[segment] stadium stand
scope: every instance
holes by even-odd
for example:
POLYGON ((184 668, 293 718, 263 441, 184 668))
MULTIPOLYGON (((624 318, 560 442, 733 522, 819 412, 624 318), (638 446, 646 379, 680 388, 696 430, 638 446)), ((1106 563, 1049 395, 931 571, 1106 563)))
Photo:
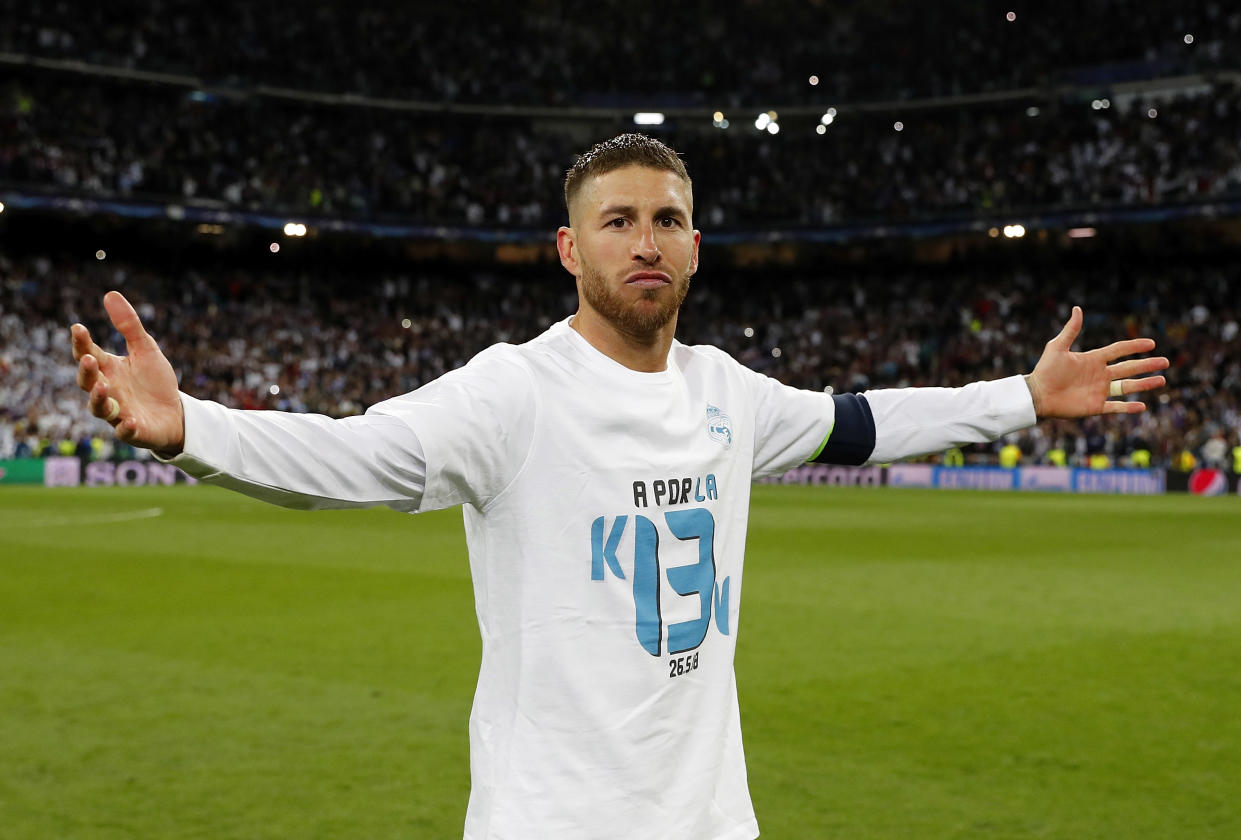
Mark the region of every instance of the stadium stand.
MULTIPOLYGON (((639 12, 614 0, 496 5, 485 17, 452 4, 411 12, 380 0, 331 1, 296 9, 228 0, 208 6, 184 1, 26 4, 0 0, 0 198, 19 195, 51 228, 91 211, 102 226, 115 220, 81 201, 106 200, 162 217, 186 207, 242 213, 235 224, 265 227, 276 217, 363 225, 416 224, 540 236, 565 220, 557 186, 573 154, 598 138, 630 129, 635 108, 667 108, 668 122, 652 128, 684 154, 695 180, 696 222, 713 237, 753 243, 806 241, 825 230, 869 222, 874 237, 900 222, 960 220, 979 236, 999 236, 999 219, 1022 213, 1156 211, 1184 217, 1241 214, 1241 80, 1235 50, 1241 14, 1211 0, 1176 3, 942 3, 933 16, 893 2, 745 3, 734 17, 698 2, 639 12)), ((789 264, 759 249, 749 271, 734 262, 704 271, 682 320, 681 340, 714 343, 791 385, 842 390, 963 382, 1027 369, 1072 302, 1084 304, 1094 335, 1151 335, 1174 362, 1170 386, 1141 418, 1045 424, 1014 439, 1030 461, 1048 462, 1060 448, 1078 465, 1103 452, 1116 464, 1150 448, 1153 467, 1216 458, 1219 440, 1241 433, 1241 340, 1238 336, 1238 271, 1228 259, 1194 254, 1154 264, 1143 254, 1116 254, 1102 265, 940 260, 934 268, 899 260, 816 269, 805 253, 789 264), (780 295, 752 279, 758 270, 779 273, 780 295)), ((65 325, 77 319, 106 335, 98 300, 105 288, 120 287, 139 301, 191 393, 236 406, 350 414, 452 369, 493 341, 520 341, 573 310, 572 289, 555 263, 504 268, 490 254, 418 269, 360 262, 353 271, 132 257, 95 262, 36 248, 8 249, 0 260, 0 458, 70 448, 107 430, 85 412, 62 341, 65 325)), ((139 221, 129 234, 152 241, 170 233, 139 221)), ((995 461, 999 444, 966 453, 974 461, 995 461)))
MULTIPOLYGON (((108 432, 103 422, 89 416, 74 382, 74 366, 62 346, 65 325, 79 319, 97 335, 112 335, 97 304, 104 291, 118 286, 140 303, 142 315, 177 366, 186 392, 233 406, 349 415, 451 370, 494 341, 523 341, 574 310, 572 281, 557 268, 419 271, 362 278, 320 271, 189 270, 168 274, 111 260, 90 265, 37 256, 17 261, 0 259, 0 355, 3 458, 18 450, 37 454, 108 432)), ((1140 417, 1041 424, 1016 440, 1031 462, 1047 462, 1048 450, 1060 445, 1077 465, 1100 452, 1123 464, 1135 448, 1151 448, 1153 466, 1170 466, 1182 450, 1200 454, 1207 442, 1241 426, 1241 332, 1235 292, 1241 273, 1235 266, 1143 268, 1123 262, 1108 270, 1068 269, 1048 278, 1017 267, 998 274, 976 268, 844 271, 828 276, 784 272, 777 297, 751 273, 718 271, 696 285, 682 320, 682 341, 719 345, 752 367, 797 386, 851 391, 909 385, 954 385, 1028 369, 1066 314, 1062 300, 1081 301, 1089 316, 1086 329, 1093 335, 1150 335, 1173 361, 1173 384, 1140 417)), ((993 463, 1002 443, 972 450, 976 462, 993 463)))
MULTIPOLYGON (((380 220, 398 217, 425 223, 534 227, 560 224, 564 212, 551 189, 582 138, 537 118, 437 115, 256 98, 232 100, 171 87, 61 73, 16 76, 4 89, 11 104, 0 140, 0 182, 66 194, 181 201, 206 200, 227 207, 380 220)), ((889 114, 840 112, 823 134, 818 113, 774 136, 745 127, 683 131, 674 140, 692 167, 702 225, 712 228, 765 225, 811 226, 863 220, 967 216, 1092 206, 1133 207, 1241 197, 1241 89, 1230 82, 1156 103, 1140 96, 1099 110, 1082 103, 1037 107, 1022 101, 903 114, 900 132, 889 114)), ((621 123, 595 129, 604 136, 626 130, 621 123)))
POLYGON ((960 0, 936 3, 933 16, 917 6, 886 0, 742 2, 729 15, 712 2, 687 2, 648 8, 616 0, 587 3, 571 0, 489 5, 484 15, 468 4, 420 4, 412 9, 380 0, 321 2, 297 8, 232 0, 205 5, 184 0, 124 0, 103 5, 4 1, 0 3, 0 51, 186 76, 211 84, 272 86, 439 102, 521 105, 705 104, 714 107, 782 104, 913 99, 1032 87, 1172 76, 1237 66, 1227 47, 1241 32, 1241 12, 1213 0, 1161 3, 1022 0, 1001 6, 960 0))

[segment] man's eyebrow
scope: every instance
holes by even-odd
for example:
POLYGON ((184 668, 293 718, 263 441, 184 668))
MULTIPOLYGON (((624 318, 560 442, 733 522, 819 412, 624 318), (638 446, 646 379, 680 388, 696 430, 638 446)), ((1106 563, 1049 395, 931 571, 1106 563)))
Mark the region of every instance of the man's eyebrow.
POLYGON ((599 211, 599 216, 631 216, 635 215, 635 208, 630 205, 610 205, 603 208, 599 211))
POLYGON ((654 212, 657 218, 670 217, 674 217, 683 221, 687 218, 687 214, 685 210, 677 206, 669 205, 660 208, 654 212))
MULTIPOLYGON (((616 216, 626 216, 631 217, 637 214, 636 208, 630 205, 609 205, 600 210, 599 215, 611 217, 616 216)), ((671 216, 683 220, 687 218, 687 214, 685 210, 674 205, 666 205, 654 211, 655 218, 659 218, 671 216)))

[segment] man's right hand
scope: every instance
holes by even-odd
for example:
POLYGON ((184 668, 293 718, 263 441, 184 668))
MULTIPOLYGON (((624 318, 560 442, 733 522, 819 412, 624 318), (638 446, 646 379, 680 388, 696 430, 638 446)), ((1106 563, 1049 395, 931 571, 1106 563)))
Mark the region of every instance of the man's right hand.
POLYGON ((108 421, 118 439, 135 446, 151 449, 166 458, 181 453, 184 443, 184 417, 175 372, 155 341, 145 330, 134 308, 119 292, 111 291, 104 296, 104 305, 112 323, 126 341, 128 356, 118 356, 107 352, 95 344, 84 324, 74 324, 71 328, 72 351, 78 366, 78 385, 89 394, 89 407, 92 414, 108 421))

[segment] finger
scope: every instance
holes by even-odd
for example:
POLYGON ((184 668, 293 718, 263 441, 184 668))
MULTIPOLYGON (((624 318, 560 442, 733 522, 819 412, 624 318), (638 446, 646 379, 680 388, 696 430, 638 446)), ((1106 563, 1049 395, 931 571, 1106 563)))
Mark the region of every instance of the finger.
POLYGON ((77 381, 78 386, 84 391, 89 392, 93 387, 97 378, 100 374, 97 359, 91 355, 87 354, 82 356, 78 364, 77 381))
POLYGON ((1091 353, 1101 357, 1106 361, 1110 362, 1125 356, 1148 352, 1154 349, 1155 345, 1154 340, 1147 338, 1139 338, 1119 341, 1093 351, 1091 353))
POLYGON ((1120 381, 1122 394, 1128 395, 1157 389, 1166 386, 1166 378, 1162 375, 1158 376, 1146 377, 1138 379, 1126 379, 1120 381))
POLYGON ((132 305, 118 291, 109 291, 104 298, 104 305, 113 324, 125 340, 130 353, 149 349, 154 342, 144 328, 138 315, 132 305))
POLYGON ((1048 342, 1049 346, 1059 349, 1068 350, 1079 335, 1083 320, 1082 309, 1078 306, 1073 306, 1070 318, 1060 333, 1048 342))
POLYGON ((114 426, 115 434, 117 438, 126 443, 134 443, 138 437, 137 428, 137 421, 131 417, 119 420, 114 426))
POLYGON ((114 407, 119 410, 119 404, 110 396, 107 380, 101 377, 90 390, 89 409, 93 415, 111 422, 118 419, 114 416, 109 419, 114 407))
POLYGON ((78 322, 71 326, 71 342, 74 361, 80 361, 83 356, 90 355, 100 360, 106 356, 107 352, 94 343, 87 328, 78 322))
POLYGON ((1102 414, 1135 414, 1140 413, 1146 410, 1145 404, 1140 401, 1107 401, 1103 403, 1102 414))
POLYGON ((1164 357, 1154 357, 1150 358, 1130 360, 1109 365, 1107 371, 1110 380, 1124 379, 1166 369, 1169 365, 1168 359, 1164 357))

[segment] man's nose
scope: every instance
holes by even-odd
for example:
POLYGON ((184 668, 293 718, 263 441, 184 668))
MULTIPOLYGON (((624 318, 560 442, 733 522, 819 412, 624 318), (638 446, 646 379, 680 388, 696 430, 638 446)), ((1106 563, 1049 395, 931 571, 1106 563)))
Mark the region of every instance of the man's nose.
POLYGON ((657 261, 660 256, 660 250, 655 239, 653 226, 643 226, 640 231, 640 235, 633 248, 635 258, 651 263, 657 261))

